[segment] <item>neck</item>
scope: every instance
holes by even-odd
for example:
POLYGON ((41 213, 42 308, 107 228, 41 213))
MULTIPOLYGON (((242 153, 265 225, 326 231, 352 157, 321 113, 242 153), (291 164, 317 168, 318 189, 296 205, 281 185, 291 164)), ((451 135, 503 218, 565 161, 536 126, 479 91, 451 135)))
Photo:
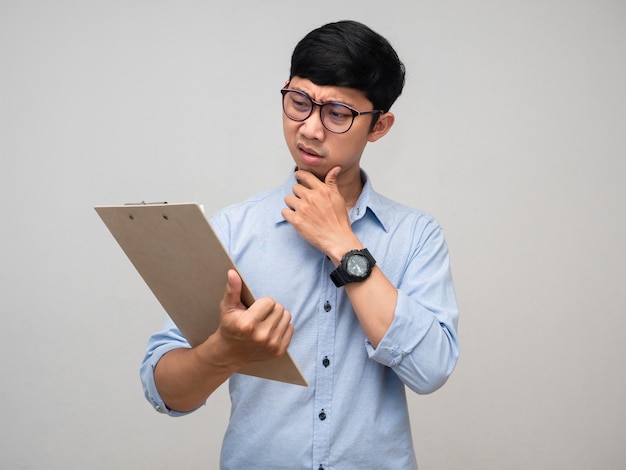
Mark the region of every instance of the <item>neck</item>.
POLYGON ((361 177, 360 170, 356 175, 347 180, 344 180, 340 173, 337 183, 338 189, 344 200, 348 210, 354 207, 362 191, 364 184, 361 177))

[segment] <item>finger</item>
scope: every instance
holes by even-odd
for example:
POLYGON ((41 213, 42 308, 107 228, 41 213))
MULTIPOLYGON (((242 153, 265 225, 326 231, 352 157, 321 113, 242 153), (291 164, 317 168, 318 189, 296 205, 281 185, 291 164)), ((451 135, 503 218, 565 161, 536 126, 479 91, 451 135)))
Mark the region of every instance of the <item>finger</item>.
POLYGON ((266 318, 270 331, 277 332, 280 336, 285 327, 290 321, 291 317, 288 311, 286 311, 283 305, 279 303, 276 303, 273 310, 270 315, 266 318))
POLYGON ((288 323, 291 319, 289 312, 286 311, 283 305, 268 297, 266 297, 259 299, 259 305, 256 307, 260 310, 254 314, 265 331, 271 332, 277 329, 286 316, 288 323))
POLYGON ((257 324, 262 322, 266 322, 271 316, 275 309, 277 304, 272 298, 268 297, 262 297, 254 302, 247 311, 246 314, 250 320, 257 324))
POLYGON ((238 273, 234 269, 230 269, 227 274, 227 283, 225 289, 223 300, 223 304, 226 310, 229 310, 241 307, 241 296, 242 282, 241 278, 238 273))
POLYGON ((295 196, 290 194, 285 197, 284 201, 287 207, 292 210, 295 210, 295 208, 298 203, 298 198, 295 196))
POLYGON ((294 324, 288 323, 283 334, 281 339, 282 349, 282 353, 286 352, 289 345, 293 337, 295 330, 295 329, 293 325, 294 324))
POLYGON ((325 184, 326 184, 332 187, 337 187, 337 178, 341 170, 341 166, 337 166, 330 169, 325 178, 325 184))
POLYGON ((269 344, 274 344, 275 352, 280 355, 286 351, 290 343, 294 333, 294 327, 291 323, 291 316, 289 312, 281 308, 281 314, 276 319, 276 323, 273 328, 269 332, 268 338, 269 340, 269 344))
POLYGON ((277 320, 277 323, 274 329, 278 335, 284 336, 293 325, 291 325, 291 315, 288 311, 283 309, 280 316, 277 320))
POLYGON ((292 192, 297 198, 301 199, 305 197, 307 193, 311 191, 311 188, 308 187, 303 184, 297 184, 292 187, 292 192))
POLYGON ((295 172, 295 177, 299 184, 306 188, 311 189, 317 184, 321 183, 317 177, 311 173, 307 171, 303 170, 299 170, 295 172))
MULTIPOLYGON (((281 321, 282 312, 281 308, 275 308, 270 311, 267 314, 264 318, 258 318, 254 333, 254 337, 259 341, 269 341, 283 335, 277 329, 281 321)), ((261 314, 260 312, 256 312, 257 314, 261 314)))

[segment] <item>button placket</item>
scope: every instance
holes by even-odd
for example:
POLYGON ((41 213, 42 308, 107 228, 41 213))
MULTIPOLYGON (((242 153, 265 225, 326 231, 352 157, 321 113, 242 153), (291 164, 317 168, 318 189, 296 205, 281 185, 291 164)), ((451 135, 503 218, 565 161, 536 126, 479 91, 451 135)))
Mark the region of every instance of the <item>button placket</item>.
POLYGON ((320 297, 318 311, 318 347, 317 352, 318 358, 316 370, 314 400, 313 451, 314 461, 321 462, 326 462, 330 456, 331 436, 333 383, 334 372, 333 361, 335 337, 337 290, 330 278, 330 273, 335 268, 331 260, 324 256, 320 284, 320 297))

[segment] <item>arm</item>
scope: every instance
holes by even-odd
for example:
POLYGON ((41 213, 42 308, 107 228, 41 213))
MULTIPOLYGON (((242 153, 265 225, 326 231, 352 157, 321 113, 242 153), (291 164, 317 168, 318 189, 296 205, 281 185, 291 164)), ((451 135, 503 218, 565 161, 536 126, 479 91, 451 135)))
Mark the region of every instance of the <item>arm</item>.
POLYGON ((403 273, 393 281, 398 285, 398 296, 393 321, 386 334, 376 348, 366 344, 370 358, 393 369, 396 374, 409 388, 418 393, 431 393, 443 385, 453 371, 459 356, 459 348, 457 334, 458 309, 451 274, 447 247, 442 229, 434 220, 430 220, 416 228, 414 241, 406 245, 411 251, 406 258, 403 273))
POLYGON ((291 315, 278 303, 267 297, 259 299, 247 310, 240 300, 242 281, 238 274, 232 269, 228 274, 228 280, 223 298, 220 304, 220 323, 218 329, 203 343, 194 348, 178 347, 164 354, 154 368, 154 381, 158 393, 168 409, 183 413, 191 411, 202 405, 211 394, 234 373, 243 366, 249 363, 278 357, 285 353, 293 335, 293 327, 290 323, 291 315))
MULTIPOLYGON (((405 384, 418 393, 430 393, 443 385, 454 368, 458 357, 458 345, 456 337, 457 308, 450 275, 447 249, 441 229, 434 223, 426 226, 420 240, 406 246, 408 260, 403 273, 392 283, 378 267, 374 268, 370 277, 363 282, 347 284, 344 288, 369 343, 367 347, 370 358, 392 369, 405 384)), ((306 240, 328 255, 336 266, 347 251, 364 247, 352 230, 344 201, 335 184, 336 174, 331 170, 323 183, 303 172, 296 173, 299 183, 294 188, 294 193, 284 199, 287 205, 282 214, 306 240)))
MULTIPOLYGON (((294 194, 286 197, 287 208, 283 209, 282 213, 286 220, 291 223, 300 235, 323 252, 338 266, 344 254, 350 250, 365 248, 352 230, 345 202, 337 186, 337 177, 341 167, 335 167, 328 172, 325 182, 320 181, 310 173, 303 171, 295 172, 299 183, 294 188, 294 194)), ((387 331, 392 322, 397 299, 397 290, 376 265, 369 278, 362 282, 347 284, 345 290, 362 327, 371 344, 376 347, 387 331)))

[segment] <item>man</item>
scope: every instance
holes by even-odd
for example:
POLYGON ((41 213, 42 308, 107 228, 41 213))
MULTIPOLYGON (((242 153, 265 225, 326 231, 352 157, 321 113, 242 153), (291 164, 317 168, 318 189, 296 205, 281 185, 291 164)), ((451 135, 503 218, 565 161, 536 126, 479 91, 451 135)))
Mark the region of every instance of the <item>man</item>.
POLYGON ((375 192, 367 175, 359 167, 365 145, 386 136, 396 119, 389 110, 404 86, 404 66, 386 39, 358 22, 344 21, 321 26, 302 39, 293 52, 289 81, 282 88, 284 137, 296 167, 285 184, 215 214, 210 221, 258 300, 246 310, 240 299, 241 280, 235 271, 228 271, 218 330, 202 344, 191 349, 171 321, 150 340, 141 373, 147 397, 159 411, 177 416, 197 409, 227 379, 233 408, 222 448, 221 469, 416 469, 404 386, 418 393, 429 393, 441 387, 454 369, 458 356, 457 309, 444 234, 432 217, 393 202, 375 192), (237 374, 242 365, 283 355, 288 348, 310 384, 308 388, 237 374))

